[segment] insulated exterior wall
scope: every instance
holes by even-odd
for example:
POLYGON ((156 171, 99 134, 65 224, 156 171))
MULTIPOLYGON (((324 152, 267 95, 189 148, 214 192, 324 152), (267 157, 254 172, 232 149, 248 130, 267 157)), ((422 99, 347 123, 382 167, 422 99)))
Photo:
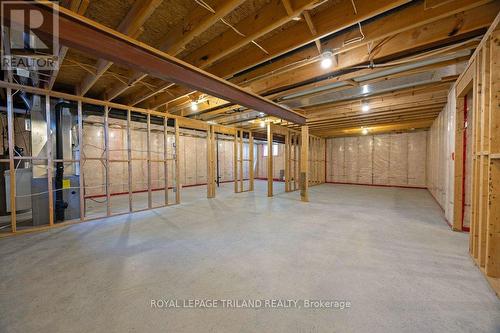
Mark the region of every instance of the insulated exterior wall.
POLYGON ((234 137, 221 136, 217 138, 218 144, 218 166, 220 181, 226 182, 227 181, 231 181, 234 179, 233 174, 234 170, 233 165, 234 137))
MULTIPOLYGON (((180 184, 185 186, 205 184, 207 179, 206 135, 200 132, 181 129, 179 149, 180 184)), ((148 165, 146 160, 136 160, 147 158, 147 135, 146 124, 133 123, 131 130, 132 166, 132 191, 146 191, 148 187, 148 165)), ((102 122, 102 117, 87 117, 83 127, 83 155, 88 158, 102 158, 104 154, 104 134, 102 122)), ((163 162, 157 162, 153 160, 162 160, 164 155, 163 146, 164 135, 162 126, 152 124, 150 137, 151 143, 151 186, 153 190, 162 189, 165 183, 164 166, 163 162)), ((105 195, 105 167, 102 161, 94 160, 87 160, 83 166, 86 196, 94 196, 105 195)), ((126 121, 110 118, 109 140, 110 160, 121 161, 127 161, 127 138, 126 121)), ((218 158, 221 181, 233 181, 233 142, 226 139, 219 139, 218 158)), ((128 192, 128 162, 110 162, 110 193, 114 194, 128 192)), ((175 178, 174 174, 175 166, 173 161, 168 161, 168 183, 171 188, 174 184, 175 178)), ((167 139, 168 158, 172 159, 174 155, 174 134, 168 134, 167 139)), ((248 144, 246 144, 244 151, 248 159, 248 144)), ((245 177, 248 177, 248 164, 244 171, 245 177)), ((168 129, 173 132, 173 127, 168 129)))
POLYGON ((444 210, 447 221, 453 221, 454 197, 454 165, 455 125, 456 109, 455 88, 449 91, 448 100, 446 105, 432 125, 428 132, 427 157, 428 161, 427 166, 427 186, 430 192, 444 210))
MULTIPOLYGON (((278 149, 278 154, 273 156, 273 179, 279 179, 282 172, 284 175, 285 159, 284 153, 285 149, 283 144, 274 143, 273 145, 277 145, 278 149)), ((256 178, 267 178, 267 156, 264 156, 264 147, 267 144, 256 144, 258 153, 257 157, 258 159, 258 168, 256 174, 256 178)), ((273 152, 267 152, 271 154, 273 152)))
POLYGON ((331 151, 331 154, 327 154, 327 172, 331 177, 331 182, 363 184, 390 185, 422 187, 426 187, 426 160, 427 132, 418 132, 339 138, 331 138, 327 140, 327 151, 331 151))
POLYGON ((417 185, 426 184, 426 169, 419 167, 421 159, 426 159, 426 153, 427 149, 426 145, 422 145, 422 142, 426 142, 427 132, 413 132, 408 134, 408 185, 417 185))
POLYGON ((358 137, 346 137, 344 143, 345 141, 345 156, 344 160, 345 166, 344 168, 346 173, 346 182, 353 183, 358 183, 358 137))
POLYGON ((373 165, 373 184, 384 185, 389 184, 390 146, 390 135, 378 135, 374 137, 374 142, 373 165))
POLYGON ((408 184, 408 150, 407 133, 401 134, 390 134, 390 148, 389 171, 389 185, 395 185, 408 184))
POLYGON ((358 137, 358 182, 365 184, 372 184, 373 180, 373 167, 372 169, 373 161, 373 136, 364 136, 362 137, 358 137))
POLYGON ((345 138, 335 138, 330 146, 327 142, 327 147, 331 146, 333 152, 330 160, 332 164, 332 168, 328 168, 329 173, 333 175, 333 182, 346 182, 345 157, 345 138))

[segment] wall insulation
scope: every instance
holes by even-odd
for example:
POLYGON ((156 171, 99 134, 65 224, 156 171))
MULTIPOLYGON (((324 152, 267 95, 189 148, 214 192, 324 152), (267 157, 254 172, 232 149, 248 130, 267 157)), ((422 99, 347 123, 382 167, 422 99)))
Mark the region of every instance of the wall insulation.
MULTIPOLYGON (((180 183, 184 186, 188 186, 207 183, 206 133, 200 131, 181 129, 179 149, 180 183)), ((145 191, 148 187, 148 171, 146 158, 147 150, 147 135, 146 124, 132 123, 131 133, 132 157, 132 176, 133 180, 132 191, 145 191)), ((92 116, 85 120, 83 128, 83 136, 84 140, 83 153, 86 158, 101 157, 104 153, 104 134, 101 117, 92 116)), ((127 140, 126 121, 115 119, 110 119, 109 141, 110 151, 110 159, 118 161, 127 159, 127 140)), ((233 181, 233 136, 217 135, 219 171, 220 181, 233 181)), ((105 168, 99 165, 100 161, 87 161, 83 167, 85 177, 86 195, 105 195, 105 188, 98 185, 105 184, 105 168)), ((111 194, 128 192, 128 167, 126 162, 112 162, 111 167, 111 194)), ((151 124, 151 160, 161 159, 163 155, 163 126, 151 124)), ((152 162, 151 169, 151 182, 153 190, 162 187, 165 181, 163 163, 152 162)), ((173 161, 168 161, 168 184, 174 184, 174 166, 173 161)), ((169 156, 173 154, 174 134, 169 134, 167 140, 169 156)), ((248 166, 245 171, 246 176, 248 173, 248 166)))
MULTIPOLYGON (((278 150, 278 154, 273 156, 273 178, 276 180, 284 180, 285 158, 285 145, 280 143, 273 143, 273 145, 276 145, 278 150)), ((267 143, 263 144, 260 143, 256 144, 257 158, 256 178, 267 178, 267 161, 268 157, 264 155, 264 147, 267 143)))
POLYGON ((334 138, 327 139, 327 182, 362 184, 391 185, 401 186, 426 187, 426 160, 427 132, 422 130, 417 132, 392 134, 334 138))
POLYGON ((456 110, 455 87, 449 92, 447 104, 432 125, 428 132, 427 151, 427 187, 440 206, 444 209, 446 218, 450 223, 453 219, 454 197, 454 161, 455 139, 455 124, 456 110))

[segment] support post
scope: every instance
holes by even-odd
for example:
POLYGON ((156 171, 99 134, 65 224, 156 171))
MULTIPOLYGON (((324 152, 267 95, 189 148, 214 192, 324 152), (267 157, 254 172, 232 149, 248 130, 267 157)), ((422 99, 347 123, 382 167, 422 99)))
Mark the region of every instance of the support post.
POLYGON ((215 133, 214 126, 210 126, 207 130, 207 198, 215 198, 215 157, 215 133))
POLYGON ((268 187, 267 196, 272 198, 273 194, 273 144, 273 140, 272 125, 269 121, 267 124, 267 145, 268 149, 267 164, 267 169, 268 187))
POLYGON ((83 167, 84 163, 83 144, 83 113, 82 102, 78 101, 77 105, 78 119, 78 134, 79 156, 79 161, 78 159, 79 167, 79 185, 80 191, 79 189, 80 211, 80 219, 82 222, 85 218, 85 191, 84 182, 83 167))
POLYGON ((238 179, 239 177, 239 192, 243 192, 243 188, 244 168, 244 144, 243 139, 244 133, 242 129, 238 132, 240 133, 239 140, 239 174, 238 179))
POLYGON ((206 132, 207 137, 206 138, 206 148, 207 168, 207 198, 211 198, 211 181, 212 175, 211 160, 211 134, 210 127, 212 126, 208 126, 208 128, 206 132))
POLYGON ((111 216, 111 209, 110 176, 110 168, 109 161, 110 157, 109 146, 109 107, 105 105, 104 128, 104 140, 105 140, 104 144, 105 150, 105 184, 106 196, 107 216, 111 216))
POLYGON ((300 168, 300 192, 301 200, 305 202, 309 201, 308 189, 309 185, 308 183, 309 181, 308 168, 309 170, 309 133, 308 126, 301 126, 301 145, 300 168))
POLYGON ((300 168, 299 151, 300 147, 299 142, 299 137, 296 133, 293 136, 293 189, 295 192, 298 188, 299 178, 299 169, 300 168))
POLYGON ((179 121, 177 117, 175 120, 175 173, 176 181, 175 179, 176 196, 175 194, 176 200, 176 204, 179 204, 181 200, 180 193, 181 189, 180 178, 179 153, 180 153, 180 140, 179 125, 179 121))
POLYGON ((147 166, 148 176, 147 180, 148 184, 148 208, 151 209, 152 207, 152 173, 151 152, 151 117, 149 113, 147 116, 147 166))
POLYGON ((163 156, 164 162, 164 192, 165 190, 164 197, 164 204, 167 205, 169 204, 168 199, 168 190, 169 186, 168 181, 168 118, 164 116, 164 121, 163 125, 164 133, 163 140, 164 152, 163 156))
POLYGON ((252 132, 249 132, 249 191, 254 191, 254 144, 252 132))
POLYGON ((52 179, 53 171, 52 144, 51 124, 50 101, 50 96, 46 94, 45 99, 46 122, 47 124, 47 175, 48 187, 49 221, 49 225, 52 226, 54 225, 54 212, 53 183, 52 179))
POLYGON ((13 109, 12 92, 11 88, 7 88, 7 111, 8 133, 9 164, 10 186, 10 199, 11 221, 11 230, 14 234, 17 230, 16 205, 16 184, 15 177, 14 148, 14 116, 13 109))
POLYGON ((285 167, 284 171, 285 175, 285 192, 290 192, 291 188, 290 174, 291 158, 290 153, 291 149, 290 144, 290 133, 288 130, 285 136, 285 167))
POLYGON ((237 130, 236 129, 234 137, 233 150, 233 168, 234 188, 234 192, 238 194, 238 157, 237 159, 238 153, 238 139, 239 131, 237 130))
POLYGON ((127 110, 127 142, 128 174, 128 194, 129 208, 129 212, 133 212, 133 189, 132 166, 132 157, 131 134, 131 109, 127 110))

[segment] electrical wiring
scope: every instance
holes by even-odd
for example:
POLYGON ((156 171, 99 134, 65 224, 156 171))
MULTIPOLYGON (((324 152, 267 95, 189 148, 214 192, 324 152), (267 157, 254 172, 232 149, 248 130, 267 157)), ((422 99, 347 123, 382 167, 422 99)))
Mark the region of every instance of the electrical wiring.
MULTIPOLYGON (((248 37, 240 31, 230 23, 223 18, 218 19, 224 24, 234 31, 234 32, 240 36, 246 38, 244 37, 248 37)), ((209 11, 211 13, 216 15, 216 11, 209 5, 204 1, 202 0, 194 0, 197 4, 209 11)), ((255 40, 251 40, 251 43, 258 47, 263 52, 268 55, 269 53, 268 51, 257 42, 255 40)))

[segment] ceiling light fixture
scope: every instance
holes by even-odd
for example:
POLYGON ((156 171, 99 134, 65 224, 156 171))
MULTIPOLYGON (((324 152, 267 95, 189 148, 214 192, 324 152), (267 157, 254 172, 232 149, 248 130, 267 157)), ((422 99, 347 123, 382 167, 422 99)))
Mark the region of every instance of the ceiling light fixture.
POLYGON ((263 120, 260 124, 261 129, 262 128, 266 127, 266 124, 263 120))
POLYGON ((193 101, 192 103, 191 101, 191 109, 192 111, 196 111, 198 110, 198 106, 197 102, 193 101))
POLYGON ((363 112, 367 112, 370 111, 370 107, 369 105, 365 103, 366 104, 363 104, 361 109, 362 109, 363 112))
POLYGON ((368 133, 368 129, 367 128, 363 128, 362 130, 362 134, 365 135, 369 134, 368 133))
POLYGON ((330 50, 323 52, 321 56, 322 58, 321 63, 321 67, 324 69, 326 69, 332 66, 333 62, 332 56, 333 58, 333 54, 330 50))

